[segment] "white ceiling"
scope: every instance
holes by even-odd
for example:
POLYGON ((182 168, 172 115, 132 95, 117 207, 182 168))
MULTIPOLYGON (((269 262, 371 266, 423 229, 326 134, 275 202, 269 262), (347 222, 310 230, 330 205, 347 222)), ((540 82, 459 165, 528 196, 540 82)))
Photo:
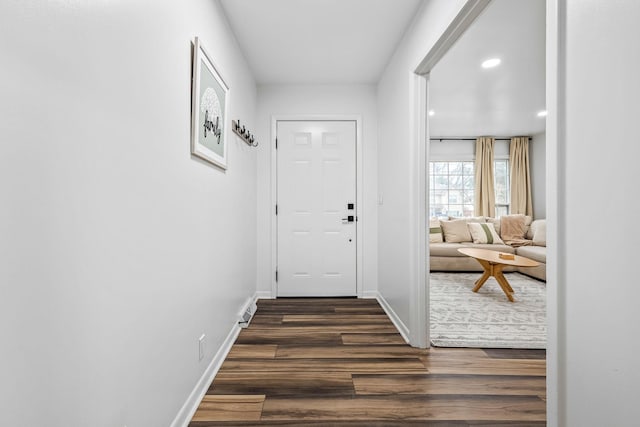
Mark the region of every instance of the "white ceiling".
POLYGON ((430 119, 430 134, 434 137, 444 136, 453 137, 473 137, 485 135, 500 136, 531 135, 545 130, 545 119, 537 117, 537 112, 545 109, 545 0, 494 0, 433 69, 430 76, 430 104, 435 113, 430 119), (502 59, 501 65, 492 69, 481 69, 481 62, 493 56, 502 59))
POLYGON ((259 84, 331 84, 376 83, 421 3, 421 0, 222 0, 222 4, 232 28, 256 79, 259 84))
MULTIPOLYGON (((221 0, 224 10, 258 84, 376 84, 395 49, 421 4, 422 0, 221 0)), ((430 134, 435 137, 458 137, 531 135, 545 130, 545 119, 535 115, 545 108, 545 0, 493 0, 431 72, 430 103, 435 115, 430 118, 430 134), (501 65, 493 69, 481 69, 480 62, 491 57, 501 57, 501 65)))

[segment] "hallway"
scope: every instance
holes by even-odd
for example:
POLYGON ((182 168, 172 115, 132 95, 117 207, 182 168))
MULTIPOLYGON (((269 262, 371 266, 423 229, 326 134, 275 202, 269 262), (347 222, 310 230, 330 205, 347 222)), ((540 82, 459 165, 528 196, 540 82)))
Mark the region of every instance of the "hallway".
POLYGON ((189 425, 195 427, 221 425, 330 425, 334 426, 415 425, 462 426, 483 424, 545 426, 545 352, 537 350, 430 349, 420 350, 406 345, 376 299, 293 299, 259 300, 257 311, 249 327, 242 331, 189 425))

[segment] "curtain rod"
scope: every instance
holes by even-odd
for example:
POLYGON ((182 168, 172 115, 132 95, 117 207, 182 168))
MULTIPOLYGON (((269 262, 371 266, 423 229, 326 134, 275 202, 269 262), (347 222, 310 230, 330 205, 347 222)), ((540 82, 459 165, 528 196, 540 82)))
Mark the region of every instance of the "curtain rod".
MULTIPOLYGON (((431 140, 447 141, 445 140, 453 141, 475 141, 478 139, 476 138, 469 138, 441 137, 430 137, 430 141, 431 140)), ((494 138, 494 140, 499 141, 509 141, 512 139, 510 138, 494 138)), ((533 139, 530 137, 526 137, 530 140, 533 139)))

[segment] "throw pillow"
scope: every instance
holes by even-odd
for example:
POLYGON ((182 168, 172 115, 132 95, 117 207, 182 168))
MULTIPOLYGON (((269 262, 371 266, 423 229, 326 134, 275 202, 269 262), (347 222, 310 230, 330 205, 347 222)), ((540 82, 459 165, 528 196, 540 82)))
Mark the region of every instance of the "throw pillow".
POLYGON ((504 244, 497 233, 492 223, 468 223, 468 227, 471 235, 473 239, 473 243, 480 244, 504 244))
POLYGON ((431 219, 429 225, 429 243, 442 243, 443 239, 442 228, 439 220, 435 219, 431 219))
POLYGON ((533 220, 532 216, 525 216, 525 227, 526 229, 525 238, 529 240, 532 240, 533 236, 533 232, 531 228, 531 227, 533 220))
POLYGON ((546 220, 542 219, 541 220, 537 220, 532 223, 531 227, 533 231, 533 237, 532 239, 535 246, 546 246, 546 220))
POLYGON ((486 220, 487 223, 492 223, 494 226, 495 231, 500 235, 500 218, 497 218, 487 217, 486 220))
POLYGON ((448 221, 444 220, 440 221, 444 236, 444 241, 447 242, 452 243, 471 242, 472 240, 470 232, 465 219, 460 219, 458 220, 450 220, 448 221))

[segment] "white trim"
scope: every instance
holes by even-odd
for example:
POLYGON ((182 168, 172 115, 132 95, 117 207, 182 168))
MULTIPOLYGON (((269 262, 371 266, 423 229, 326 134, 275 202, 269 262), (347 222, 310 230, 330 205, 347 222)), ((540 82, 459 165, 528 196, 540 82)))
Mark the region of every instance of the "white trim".
POLYGON ((409 330, 392 308, 382 295, 376 291, 376 299, 392 322, 405 341, 408 343, 410 342, 409 337, 409 330))
POLYGON ((442 35, 436 42, 425 57, 415 69, 415 73, 419 75, 428 74, 438 62, 482 12, 490 2, 492 0, 468 0, 442 35))
POLYGON ((377 299, 379 294, 378 291, 374 290, 365 290, 364 292, 363 290, 362 297, 360 298, 369 299, 377 299))
POLYGON ((274 297, 270 291, 257 291, 255 295, 256 295, 256 300, 265 299, 273 299, 274 297))
POLYGON ((426 197, 428 188, 427 177, 428 164, 427 159, 428 144, 427 115, 427 76, 412 73, 411 90, 414 105, 411 110, 410 121, 410 128, 413 132, 411 150, 412 165, 411 202, 411 222, 413 231, 411 235, 412 249, 410 290, 412 297, 410 301, 410 344, 415 347, 422 348, 429 348, 429 287, 426 267, 428 256, 428 244, 426 227, 428 208, 426 197))
POLYGON ((206 369, 173 421, 170 425, 172 427, 187 427, 206 393, 215 376, 221 367, 223 363, 241 330, 236 320, 231 330, 218 351, 206 369))
POLYGON ((564 334, 566 327, 564 316, 560 311, 564 301, 564 286, 558 285, 566 282, 564 266, 559 263, 559 255, 565 248, 564 235, 559 232, 565 229, 560 212, 564 211, 564 183, 561 179, 563 172, 561 168, 565 161, 563 150, 558 141, 566 141, 564 125, 565 121, 564 108, 565 79, 564 59, 566 58, 564 34, 566 27, 566 1, 546 0, 546 96, 547 104, 546 131, 546 206, 547 228, 547 262, 546 266, 547 292, 547 341, 546 364, 547 424, 551 427, 567 424, 565 408, 566 400, 564 385, 560 373, 561 366, 560 359, 561 355, 566 355, 565 346, 566 338, 564 334))
POLYGON ((429 137, 427 111, 429 111, 428 98, 428 77, 431 70, 484 10, 491 0, 468 0, 414 71, 410 81, 412 106, 410 120, 410 127, 412 134, 411 149, 412 151, 410 201, 410 270, 410 307, 411 345, 420 348, 429 348, 429 284, 428 269, 429 249, 426 234, 426 224, 428 212, 427 188, 428 170, 429 137))
POLYGON ((277 154, 276 147, 277 121, 356 121, 356 215, 358 219, 356 223, 357 242, 356 249, 356 296, 362 299, 364 286, 363 281, 363 261, 364 223, 367 219, 363 217, 363 157, 362 134, 362 115, 320 115, 302 114, 300 115, 272 115, 271 120, 271 216, 271 263, 272 267, 271 288, 271 294, 273 298, 277 298, 277 284, 274 273, 277 268, 277 218, 275 214, 275 205, 277 201, 277 154))

